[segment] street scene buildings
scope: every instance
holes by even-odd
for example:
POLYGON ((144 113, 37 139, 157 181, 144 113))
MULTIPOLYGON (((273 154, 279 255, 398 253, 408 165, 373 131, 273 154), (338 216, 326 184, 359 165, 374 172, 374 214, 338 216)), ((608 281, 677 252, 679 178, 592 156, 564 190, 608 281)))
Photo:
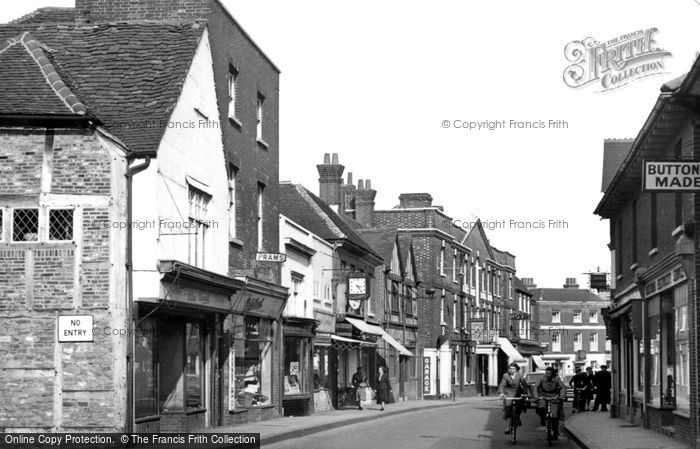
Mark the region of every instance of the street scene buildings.
MULTIPOLYGON (((464 203, 444 204, 442 192, 421 187, 388 195, 390 180, 353 177, 368 166, 347 167, 341 163, 350 153, 326 152, 322 141, 303 149, 284 147, 280 133, 280 70, 220 0, 76 0, 74 7, 37 9, 0 27, 0 432, 151 433, 254 430, 263 422, 311 422, 314 417, 349 416, 378 401, 372 394, 385 388, 398 413, 459 404, 487 403, 501 414, 499 387, 512 363, 530 381, 551 368, 568 380, 577 367, 608 368, 613 380, 610 416, 697 448, 700 434, 698 335, 699 294, 694 286, 700 261, 694 238, 699 231, 700 130, 699 125, 700 58, 686 75, 666 83, 636 138, 604 140, 602 195, 594 214, 609 221, 609 242, 592 242, 611 251, 610 273, 568 274, 563 286, 534 284, 540 273, 521 268, 530 256, 484 223, 523 223, 513 219, 458 218, 474 192, 465 187, 464 203), (315 162, 302 170, 318 177, 318 186, 280 179, 280 154, 301 151, 317 153, 315 162)), ((565 219, 546 217, 535 227, 567 228, 565 219)))

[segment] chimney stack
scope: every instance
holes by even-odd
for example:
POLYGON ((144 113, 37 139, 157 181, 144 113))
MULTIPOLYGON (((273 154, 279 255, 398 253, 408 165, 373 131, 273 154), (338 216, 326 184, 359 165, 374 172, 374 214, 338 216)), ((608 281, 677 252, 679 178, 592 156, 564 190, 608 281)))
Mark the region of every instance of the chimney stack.
POLYGON ((432 206, 432 196, 428 193, 404 193, 399 196, 400 208, 424 208, 432 206))
POLYGON ((114 1, 96 0, 75 0, 75 8, 80 17, 77 21, 84 22, 107 22, 148 20, 153 21, 188 22, 200 19, 206 19, 210 14, 212 0, 127 0, 114 1))
POLYGON ((373 225, 375 201, 374 201, 377 192, 371 189, 371 182, 368 178, 363 184, 362 180, 358 180, 358 187, 355 193, 355 220, 357 221, 365 227, 372 227, 373 225))
POLYGON ((566 278, 566 282, 563 286, 564 288, 571 289, 577 289, 579 288, 579 284, 577 284, 576 278, 566 278))
POLYGON ((533 289, 537 288, 537 286, 534 282, 534 279, 532 278, 522 278, 521 280, 524 286, 528 289, 533 289))
POLYGON ((338 212, 342 212, 339 207, 341 203, 341 188, 344 166, 339 164, 338 154, 333 152, 332 159, 330 154, 324 153, 324 163, 316 166, 319 174, 319 196, 325 203, 334 208, 338 212))

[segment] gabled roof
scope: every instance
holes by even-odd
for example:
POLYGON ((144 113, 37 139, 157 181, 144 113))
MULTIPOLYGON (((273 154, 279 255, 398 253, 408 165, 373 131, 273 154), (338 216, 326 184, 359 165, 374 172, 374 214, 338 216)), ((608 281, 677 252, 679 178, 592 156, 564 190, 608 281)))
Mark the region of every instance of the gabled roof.
POLYGON ((83 115, 87 112, 85 107, 58 73, 44 46, 28 32, 23 33, 0 42, 0 115, 8 114, 17 115, 40 115, 63 116, 83 115))
POLYGON ((480 219, 477 219, 475 224, 465 236, 462 241, 461 244, 472 248, 475 253, 479 246, 473 244, 478 243, 478 239, 482 240, 483 243, 487 250, 487 257, 493 260, 496 260, 490 244, 480 219))
MULTIPOLYGON (((108 23, 96 25, 66 24, 25 24, 0 26, 0 42, 30 31, 32 36, 42 43, 37 45, 68 88, 93 116, 135 153, 155 155, 171 114, 177 102, 194 54, 204 29, 204 25, 192 24, 142 23, 108 23)), ((16 104, 18 92, 33 113, 44 109, 32 106, 32 103, 51 101, 49 113, 57 106, 46 89, 36 92, 14 88, 10 90, 0 90, 0 117, 25 112, 16 104)), ((19 52, 0 54, 0 85, 10 82, 17 74, 18 69, 5 68, 9 65, 15 67, 25 57, 19 52)))
POLYGON ((635 139, 604 139, 604 146, 603 169, 601 192, 605 192, 608 188, 610 183, 622 164, 622 163, 632 147, 635 139))
POLYGON ((342 240, 346 240, 357 247, 381 260, 381 256, 366 243, 355 230, 351 227, 323 201, 300 184, 294 184, 282 181, 279 185, 280 196, 279 201, 279 212, 323 239, 331 242, 342 240))
POLYGON ((572 288, 536 288, 529 291, 532 292, 534 299, 544 301, 605 301, 604 299, 589 290, 572 288))
POLYGON ((390 264, 394 253, 394 249, 397 245, 397 231, 393 229, 361 229, 357 231, 361 238, 384 260, 385 264, 390 264))

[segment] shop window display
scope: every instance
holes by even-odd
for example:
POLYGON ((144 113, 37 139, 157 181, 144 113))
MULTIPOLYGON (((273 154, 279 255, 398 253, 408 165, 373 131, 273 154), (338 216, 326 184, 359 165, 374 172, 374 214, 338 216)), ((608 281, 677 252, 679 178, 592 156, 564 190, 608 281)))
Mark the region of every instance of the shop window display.
POLYGON ((284 347, 285 351, 284 366, 284 394, 289 395, 309 393, 308 388, 308 340, 299 338, 285 338, 284 347))
POLYGON ((271 403, 272 377, 271 367, 272 363, 272 338, 270 321, 262 319, 256 317, 233 315, 233 330, 234 334, 233 351, 233 359, 229 362, 233 364, 234 376, 234 391, 236 407, 249 407, 267 405, 271 403))

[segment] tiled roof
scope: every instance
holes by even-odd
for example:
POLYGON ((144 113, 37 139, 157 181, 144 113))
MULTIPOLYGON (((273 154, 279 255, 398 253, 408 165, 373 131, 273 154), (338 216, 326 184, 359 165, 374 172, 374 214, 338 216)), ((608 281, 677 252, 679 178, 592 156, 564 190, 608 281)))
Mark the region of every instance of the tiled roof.
POLYGON ((620 167, 633 145, 634 139, 605 139, 604 144, 604 149, 603 170, 601 191, 604 192, 608 189, 610 183, 620 167))
POLYGON ((86 111, 85 107, 67 85, 58 73, 52 61, 47 54, 44 47, 27 31, 19 35, 0 41, 0 115, 8 114, 17 115, 83 115, 86 111))
MULTIPOLYGON (((0 25, 0 42, 30 31, 60 77, 94 117, 126 144, 129 149, 138 153, 155 153, 178 98, 193 56, 204 28, 197 24, 131 23, 110 23, 89 26, 77 24, 0 25)), ((0 90, 0 115, 17 114, 17 101, 26 106, 19 112, 40 114, 45 111, 42 103, 50 101, 47 89, 20 89, 0 90)), ((16 60, 20 53, 0 54, 0 86, 17 76, 16 60)))
POLYGON ((378 254, 383 258, 386 266, 390 265, 393 257, 394 248, 396 244, 397 231, 393 229, 368 229, 366 230, 359 230, 357 231, 361 238, 378 254))
POLYGON ((74 7, 43 7, 10 22, 10 24, 23 24, 46 23, 63 23, 74 22, 77 17, 77 13, 74 7))
POLYGON ((586 289, 566 288, 538 288, 529 290, 533 293, 533 298, 537 300, 550 301, 604 301, 606 300, 586 289))
POLYGON ((299 184, 285 182, 279 184, 280 189, 279 212, 325 240, 332 241, 346 239, 356 246, 376 256, 380 257, 343 219, 318 197, 299 184))

